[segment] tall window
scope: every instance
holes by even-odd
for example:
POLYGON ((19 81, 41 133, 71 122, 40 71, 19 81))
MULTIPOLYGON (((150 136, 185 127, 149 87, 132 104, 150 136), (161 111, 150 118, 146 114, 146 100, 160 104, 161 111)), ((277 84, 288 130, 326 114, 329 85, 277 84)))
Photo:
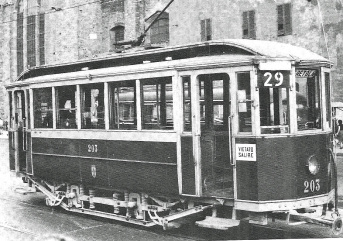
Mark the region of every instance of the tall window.
POLYGON ((188 76, 184 76, 183 78, 182 76, 183 82, 183 111, 184 127, 184 131, 191 131, 192 129, 192 121, 191 102, 191 92, 190 77, 188 76))
POLYGON ((34 15, 30 15, 32 16, 28 16, 27 21, 27 63, 29 67, 37 66, 36 65, 36 43, 35 39, 36 35, 36 16, 34 15))
POLYGON ((169 41, 169 14, 167 13, 163 13, 157 21, 152 25, 150 33, 150 40, 151 44, 155 44, 164 43, 169 41))
POLYGON ((256 39, 255 21, 255 11, 251 10, 253 11, 249 11, 243 12, 243 38, 246 39, 256 39))
POLYGON ((22 0, 18 2, 18 7, 17 5, 18 10, 17 17, 17 75, 19 75, 23 72, 24 68, 24 53, 23 42, 24 38, 23 25, 24 16, 23 11, 23 2, 22 0))
POLYGON ((287 3, 289 4, 278 5, 277 8, 277 16, 278 32, 277 36, 283 36, 292 34, 292 23, 291 8, 291 4, 287 3))
POLYGON ((60 129, 70 129, 68 128, 76 129, 77 127, 76 108, 77 110, 76 101, 76 86, 65 86, 61 87, 57 87, 56 90, 57 113, 57 128, 60 129))
POLYGON ((40 65, 44 65, 45 63, 45 15, 44 13, 40 13, 39 16, 39 37, 38 41, 39 45, 39 63, 40 65))
POLYGON ((297 112, 297 116, 298 130, 302 131, 305 130, 317 129, 321 129, 321 114, 320 91, 320 85, 318 71, 316 70, 311 70, 297 69, 296 72, 296 96, 297 112))
POLYGON ((110 113, 110 129, 136 129, 137 125, 136 116, 136 92, 135 81, 128 81, 124 82, 113 83, 111 86, 111 94, 110 96, 112 105, 110 113))
POLYGON ((172 78, 159 78, 157 79, 152 79, 142 80, 142 119, 143 129, 173 129, 173 107, 172 84, 172 78))
POLYGON ((251 86, 250 73, 248 72, 243 72, 241 73, 237 73, 238 90, 237 94, 238 98, 238 108, 239 128, 239 132, 252 132, 251 105, 251 89, 250 91, 251 86))
POLYGON ((325 73, 325 87, 326 105, 326 122, 327 122, 330 127, 331 125, 331 117, 332 113, 331 112, 331 97, 330 80, 330 73, 325 73))
POLYGON ((50 88, 42 88, 40 89, 34 89, 33 92, 33 100, 34 106, 33 104, 34 116, 34 128, 53 128, 53 118, 52 97, 52 89, 50 88))
POLYGON ((205 20, 201 20, 201 41, 213 40, 212 39, 212 23, 211 19, 203 19, 205 20))
POLYGON ((101 83, 97 84, 84 85, 82 88, 82 107, 81 111, 82 117, 82 129, 105 129, 104 114, 104 85, 101 83))

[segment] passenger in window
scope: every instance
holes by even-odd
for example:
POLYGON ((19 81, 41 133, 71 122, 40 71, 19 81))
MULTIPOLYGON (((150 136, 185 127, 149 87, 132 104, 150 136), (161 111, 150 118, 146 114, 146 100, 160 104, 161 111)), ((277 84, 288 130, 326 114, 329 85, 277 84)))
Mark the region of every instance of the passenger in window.
POLYGON ((340 149, 343 149, 343 124, 342 120, 338 120, 338 130, 337 134, 338 142, 340 146, 340 149))

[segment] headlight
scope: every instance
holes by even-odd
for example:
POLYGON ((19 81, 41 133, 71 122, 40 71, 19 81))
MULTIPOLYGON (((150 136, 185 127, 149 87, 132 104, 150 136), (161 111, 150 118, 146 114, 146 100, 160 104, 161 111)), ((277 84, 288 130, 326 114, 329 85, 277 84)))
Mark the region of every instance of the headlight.
POLYGON ((315 155, 312 155, 308 160, 307 164, 309 172, 314 175, 315 175, 319 172, 320 168, 320 164, 315 155))

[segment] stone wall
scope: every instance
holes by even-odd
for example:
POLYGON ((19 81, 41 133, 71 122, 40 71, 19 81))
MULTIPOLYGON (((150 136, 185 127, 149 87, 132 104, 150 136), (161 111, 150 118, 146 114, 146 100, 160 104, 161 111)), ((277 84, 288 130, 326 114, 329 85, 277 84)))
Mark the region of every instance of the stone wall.
POLYGON ((223 0, 185 0, 173 2, 170 12, 170 44, 173 45, 183 44, 200 41, 200 20, 208 18, 212 18, 212 39, 242 38, 242 11, 255 10, 256 28, 256 38, 262 40, 267 40, 283 42, 306 48, 323 56, 329 59, 333 62, 332 76, 333 84, 333 97, 332 101, 339 102, 343 102, 343 8, 340 0, 314 0, 310 1, 304 0, 299 1, 283 0, 233 0, 229 1, 223 0), (277 37, 277 4, 292 3, 292 35, 277 37))
MULTIPOLYGON (((200 21, 207 18, 212 18, 212 39, 242 38, 242 11, 255 10, 256 28, 257 39, 270 40, 289 43, 309 49, 330 59, 334 64, 332 77, 333 81, 334 97, 333 101, 343 101, 343 8, 340 0, 314 0, 310 1, 304 0, 295 1, 287 0, 184 0, 180 1, 175 0, 168 9, 169 19, 170 45, 177 45, 201 41, 200 21), (277 37, 277 20, 276 9, 277 5, 292 2, 292 35, 277 37)), ((110 38, 110 29, 119 24, 125 25, 125 40, 136 39, 144 30, 147 26, 146 19, 157 11, 162 10, 171 0, 124 0, 124 8, 122 12, 115 8, 119 0, 114 1, 72 0, 63 1, 57 0, 42 0, 40 5, 31 4, 33 0, 23 0, 27 6, 34 6, 29 11, 39 11, 45 13, 45 63, 50 65, 59 63, 70 62, 102 55, 113 54, 110 38)), ((16 14, 15 1, 0 0, 0 89, 0 116, 8 117, 6 93, 3 86, 17 78, 16 68, 16 14), (11 1, 15 4, 6 4, 11 1)))

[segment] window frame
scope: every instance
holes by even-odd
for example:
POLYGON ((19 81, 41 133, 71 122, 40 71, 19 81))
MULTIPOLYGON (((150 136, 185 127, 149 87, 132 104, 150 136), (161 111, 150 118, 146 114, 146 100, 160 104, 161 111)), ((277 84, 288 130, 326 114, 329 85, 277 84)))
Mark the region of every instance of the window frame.
POLYGON ((151 26, 150 33, 150 43, 153 44, 157 44, 168 43, 169 41, 169 14, 165 13, 151 26))
POLYGON ((292 7, 291 3, 284 3, 286 4, 277 5, 277 11, 276 9, 277 15, 277 36, 280 37, 290 35, 292 35, 292 7))
POLYGON ((256 17, 255 10, 251 10, 249 11, 243 11, 242 16, 242 38, 245 39, 256 39, 256 22, 255 15, 256 17), (246 30, 246 35, 245 33, 246 30))
POLYGON ((213 39, 212 32, 212 18, 206 18, 208 19, 203 19, 200 21, 201 29, 201 40, 202 42, 211 40, 213 39))

